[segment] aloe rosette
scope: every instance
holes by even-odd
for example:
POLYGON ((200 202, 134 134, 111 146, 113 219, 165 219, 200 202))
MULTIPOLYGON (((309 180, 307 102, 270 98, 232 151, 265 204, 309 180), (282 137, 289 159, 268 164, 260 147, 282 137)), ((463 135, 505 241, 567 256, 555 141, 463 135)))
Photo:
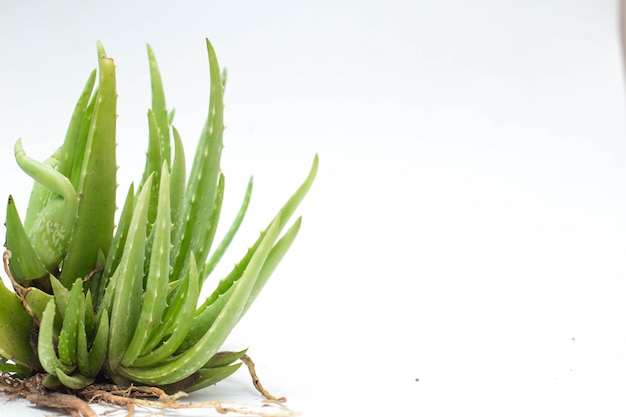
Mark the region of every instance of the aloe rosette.
POLYGON ((218 245, 214 244, 226 183, 220 168, 223 128, 223 94, 226 74, 221 72, 213 47, 207 39, 211 87, 208 115, 188 177, 181 137, 172 125, 173 113, 166 108, 161 78, 153 51, 148 47, 153 104, 148 112, 149 141, 144 173, 136 188, 131 184, 115 227, 116 195, 116 88, 114 63, 98 43, 98 71, 92 71, 77 103, 62 146, 42 163, 28 157, 19 139, 13 148, 18 166, 35 181, 23 222, 11 196, 7 205, 5 266, 16 291, 0 284, 0 370, 22 376, 45 371, 45 386, 81 389, 96 381, 109 380, 120 386, 147 385, 160 387, 168 391, 193 391, 218 382, 236 371, 245 352, 218 352, 230 332, 246 312, 298 234, 302 218, 287 224, 315 178, 318 164, 317 156, 307 177, 232 270, 203 302, 199 301, 202 287, 235 236, 247 210, 252 188, 250 181, 238 214, 218 245))

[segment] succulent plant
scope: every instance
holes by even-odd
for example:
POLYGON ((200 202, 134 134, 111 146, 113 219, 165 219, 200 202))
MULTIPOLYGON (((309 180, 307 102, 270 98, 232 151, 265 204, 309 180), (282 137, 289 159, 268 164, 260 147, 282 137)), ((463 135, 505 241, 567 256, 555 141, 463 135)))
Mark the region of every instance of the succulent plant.
POLYGON ((246 212, 252 189, 251 180, 236 218, 218 245, 213 245, 221 210, 225 183, 220 167, 223 127, 223 93, 226 74, 221 72, 213 47, 207 39, 211 87, 208 118, 200 138, 188 179, 182 141, 172 123, 173 113, 166 108, 161 79, 153 51, 148 47, 153 104, 148 113, 149 138, 145 169, 136 189, 131 184, 116 225, 116 88, 115 65, 98 42, 98 70, 91 73, 77 103, 62 146, 42 163, 27 156, 20 139, 13 147, 18 166, 35 181, 23 222, 11 196, 7 207, 5 268, 13 283, 13 290, 0 283, 0 370, 22 377, 41 372, 47 373, 44 386, 80 389, 97 381, 110 380, 119 386, 150 385, 169 391, 193 391, 215 383, 231 375, 240 365, 243 352, 218 352, 229 333, 246 312, 298 234, 301 221, 300 217, 287 227, 288 221, 314 181, 318 164, 317 155, 308 176, 227 276, 220 280, 214 292, 199 304, 201 289, 235 236, 246 212))

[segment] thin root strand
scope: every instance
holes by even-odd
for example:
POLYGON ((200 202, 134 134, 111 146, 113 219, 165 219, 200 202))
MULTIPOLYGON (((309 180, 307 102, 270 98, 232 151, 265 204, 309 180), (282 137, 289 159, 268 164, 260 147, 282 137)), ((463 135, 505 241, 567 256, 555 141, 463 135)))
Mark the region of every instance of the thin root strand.
POLYGON ((284 397, 280 397, 278 398, 269 393, 263 386, 260 381, 259 377, 257 375, 254 362, 252 360, 246 353, 241 358, 241 360, 247 367, 252 378, 253 385, 266 399, 280 403, 284 403, 287 399, 284 397))
POLYGON ((263 389, 269 396, 265 395, 271 402, 261 406, 231 403, 226 406, 222 401, 209 401, 194 403, 187 403, 178 401, 188 395, 184 391, 170 395, 156 387, 132 386, 124 389, 112 384, 94 384, 81 390, 62 392, 50 391, 43 387, 43 380, 45 375, 40 374, 24 379, 19 379, 7 373, 0 372, 0 392, 6 393, 10 398, 23 397, 35 405, 58 410, 73 417, 97 417, 96 412, 92 409, 91 404, 96 404, 119 407, 127 411, 126 417, 132 417, 137 406, 163 410, 170 409, 194 409, 211 408, 220 414, 234 413, 241 415, 249 415, 263 417, 286 417, 300 414, 290 410, 282 405, 281 398, 277 400, 263 389))

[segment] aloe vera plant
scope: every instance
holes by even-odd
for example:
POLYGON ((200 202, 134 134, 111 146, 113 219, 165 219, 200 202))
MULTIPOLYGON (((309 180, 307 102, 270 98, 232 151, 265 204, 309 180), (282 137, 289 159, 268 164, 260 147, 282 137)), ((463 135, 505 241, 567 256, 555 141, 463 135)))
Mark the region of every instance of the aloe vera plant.
POLYGON ((318 164, 317 155, 308 176, 227 276, 220 280, 214 292, 199 303, 201 289, 238 230, 249 204, 252 186, 250 180, 241 208, 219 244, 214 245, 226 183, 219 164, 222 148, 224 75, 221 71, 213 48, 207 39, 211 87, 208 115, 188 177, 181 137, 172 125, 173 112, 166 107, 161 78, 153 51, 148 47, 153 104, 148 112, 148 150, 143 174, 136 188, 131 184, 116 224, 116 91, 115 64, 98 43, 98 70, 91 73, 77 103, 62 145, 43 163, 28 157, 20 139, 13 147, 18 166, 35 181, 23 222, 11 196, 7 204, 5 268, 13 283, 13 290, 0 283, 0 370, 22 377, 41 372, 46 373, 45 387, 81 389, 97 381, 110 380, 119 386, 150 385, 169 391, 193 391, 218 382, 236 371, 245 352, 218 352, 225 339, 250 306, 298 234, 301 218, 287 224, 315 178, 318 164))

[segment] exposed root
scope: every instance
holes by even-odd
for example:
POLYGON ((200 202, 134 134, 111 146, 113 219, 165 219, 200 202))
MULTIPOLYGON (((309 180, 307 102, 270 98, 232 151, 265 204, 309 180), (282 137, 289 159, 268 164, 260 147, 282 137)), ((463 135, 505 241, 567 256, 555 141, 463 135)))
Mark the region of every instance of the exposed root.
POLYGON ((93 276, 99 273, 104 271, 104 266, 102 266, 95 269, 88 273, 82 281, 83 285, 84 284, 90 280, 93 276))
MULTIPOLYGON (((26 301, 26 297, 28 292, 32 290, 32 287, 26 287, 21 284, 13 277, 9 264, 9 260, 11 259, 12 255, 11 251, 5 250, 3 254, 3 262, 4 270, 11 282, 15 292, 18 296, 21 302, 24 309, 28 313, 35 323, 39 324, 39 320, 36 315, 26 301)), ((45 286, 41 280, 41 279, 33 281, 39 281, 39 283, 45 286)))
POLYGON ((241 360, 247 367, 252 378, 253 384, 254 386, 266 399, 280 403, 286 402, 286 398, 284 397, 277 398, 270 394, 262 385, 256 373, 255 365, 251 358, 245 353, 241 358, 241 360))
POLYGON ((8 249, 3 252, 3 264, 5 272, 9 278, 13 286, 15 291, 20 298, 26 310, 30 312, 30 307, 26 304, 25 299, 26 294, 28 291, 28 289, 20 284, 13 276, 10 269, 9 265, 9 261, 12 257, 12 253, 8 249))
POLYGON ((84 417, 98 417, 95 411, 91 408, 89 404, 76 396, 75 395, 52 392, 51 393, 39 394, 31 394, 24 397, 28 400, 37 405, 49 408, 60 409, 69 413, 73 416, 81 415, 84 417))
POLYGON ((134 416, 136 406, 157 409, 181 409, 200 408, 213 409, 220 414, 232 413, 239 415, 247 415, 263 417, 285 417, 300 414, 290 410, 275 400, 265 401, 260 405, 252 405, 211 401, 192 403, 180 402, 179 400, 186 397, 186 393, 181 392, 171 395, 156 387, 135 387, 123 388, 110 384, 94 384, 82 390, 59 392, 51 391, 42 386, 45 375, 39 374, 26 379, 18 379, 6 373, 0 373, 0 392, 6 393, 10 398, 23 397, 38 406, 60 410, 67 415, 79 417, 97 417, 98 415, 90 405, 95 404, 118 407, 127 411, 126 417, 134 416))

